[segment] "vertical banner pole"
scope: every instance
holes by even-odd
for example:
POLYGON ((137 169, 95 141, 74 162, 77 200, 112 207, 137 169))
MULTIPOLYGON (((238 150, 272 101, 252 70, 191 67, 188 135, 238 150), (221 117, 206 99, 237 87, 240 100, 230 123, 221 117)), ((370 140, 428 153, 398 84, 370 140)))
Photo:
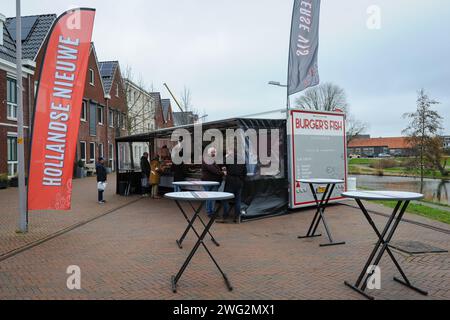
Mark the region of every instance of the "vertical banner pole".
POLYGON ((17 75, 17 130, 18 137, 17 141, 18 145, 18 169, 19 213, 20 214, 19 227, 20 232, 24 233, 28 232, 28 224, 27 199, 27 192, 25 184, 25 166, 24 143, 24 129, 23 122, 24 124, 23 91, 22 64, 22 50, 21 27, 21 0, 16 0, 16 53, 17 75))

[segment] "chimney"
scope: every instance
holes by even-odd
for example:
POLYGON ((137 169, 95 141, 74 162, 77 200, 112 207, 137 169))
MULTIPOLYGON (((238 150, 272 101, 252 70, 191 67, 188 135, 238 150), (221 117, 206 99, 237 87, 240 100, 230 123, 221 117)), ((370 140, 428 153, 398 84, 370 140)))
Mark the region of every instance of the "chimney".
POLYGON ((2 14, 0 12, 0 46, 3 46, 4 39, 3 39, 5 23, 6 21, 6 17, 2 14))

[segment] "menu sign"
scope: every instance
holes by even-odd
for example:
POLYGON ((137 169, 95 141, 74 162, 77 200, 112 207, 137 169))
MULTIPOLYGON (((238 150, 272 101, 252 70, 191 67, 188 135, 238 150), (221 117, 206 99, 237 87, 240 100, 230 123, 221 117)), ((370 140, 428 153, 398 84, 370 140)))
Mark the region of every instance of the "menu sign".
MULTIPOLYGON (((342 113, 332 113, 297 110, 292 110, 288 124, 289 158, 290 194, 290 208, 297 208, 309 206, 316 204, 309 186, 296 181, 302 179, 338 179, 347 181, 347 166, 345 124, 345 115, 342 113)), ((341 199, 341 193, 346 190, 346 184, 336 185, 331 201, 335 201, 341 199)), ((325 189, 319 186, 317 190, 320 198, 325 189)))

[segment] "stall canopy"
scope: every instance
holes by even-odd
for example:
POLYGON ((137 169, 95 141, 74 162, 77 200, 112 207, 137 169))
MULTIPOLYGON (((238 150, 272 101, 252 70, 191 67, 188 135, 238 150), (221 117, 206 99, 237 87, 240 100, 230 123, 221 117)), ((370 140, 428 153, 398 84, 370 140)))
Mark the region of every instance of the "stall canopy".
MULTIPOLYGON (((246 162, 248 174, 243 191, 242 200, 243 220, 271 215, 287 214, 288 210, 288 190, 289 186, 287 168, 287 151, 286 120, 262 119, 235 118, 220 121, 216 121, 202 124, 201 128, 203 133, 211 129, 220 130, 224 135, 224 142, 226 138, 225 132, 231 129, 244 135, 246 162), (258 156, 262 143, 268 143, 268 152, 274 160, 270 165, 270 170, 265 170, 268 164, 262 164, 258 156), (251 131, 256 132, 258 142, 250 138, 245 134, 251 131), (262 141, 260 132, 266 132, 267 136, 262 141), (275 138, 279 143, 271 144, 275 138)), ((115 160, 117 172, 117 192, 123 194, 124 188, 119 187, 127 182, 129 189, 138 189, 140 178, 139 158, 142 154, 133 154, 133 144, 146 144, 151 155, 159 140, 170 141, 173 132, 177 129, 184 129, 190 132, 194 140, 194 124, 172 128, 159 130, 141 134, 116 138, 116 155, 115 160), (129 160, 124 160, 125 156, 129 160)), ((210 141, 203 142, 203 147, 210 145, 210 141)))

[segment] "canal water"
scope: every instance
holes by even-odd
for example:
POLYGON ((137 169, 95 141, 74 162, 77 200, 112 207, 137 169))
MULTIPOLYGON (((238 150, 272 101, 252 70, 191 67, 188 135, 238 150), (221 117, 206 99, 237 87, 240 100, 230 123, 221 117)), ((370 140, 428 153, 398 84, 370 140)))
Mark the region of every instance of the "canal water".
MULTIPOLYGON (((361 175, 355 175, 357 182, 357 188, 366 188, 374 190, 387 190, 398 191, 421 192, 421 183, 420 178, 400 177, 361 175)), ((422 192, 425 196, 425 200, 441 203, 446 205, 450 205, 449 193, 450 191, 450 181, 439 180, 435 179, 425 179, 422 192)))

